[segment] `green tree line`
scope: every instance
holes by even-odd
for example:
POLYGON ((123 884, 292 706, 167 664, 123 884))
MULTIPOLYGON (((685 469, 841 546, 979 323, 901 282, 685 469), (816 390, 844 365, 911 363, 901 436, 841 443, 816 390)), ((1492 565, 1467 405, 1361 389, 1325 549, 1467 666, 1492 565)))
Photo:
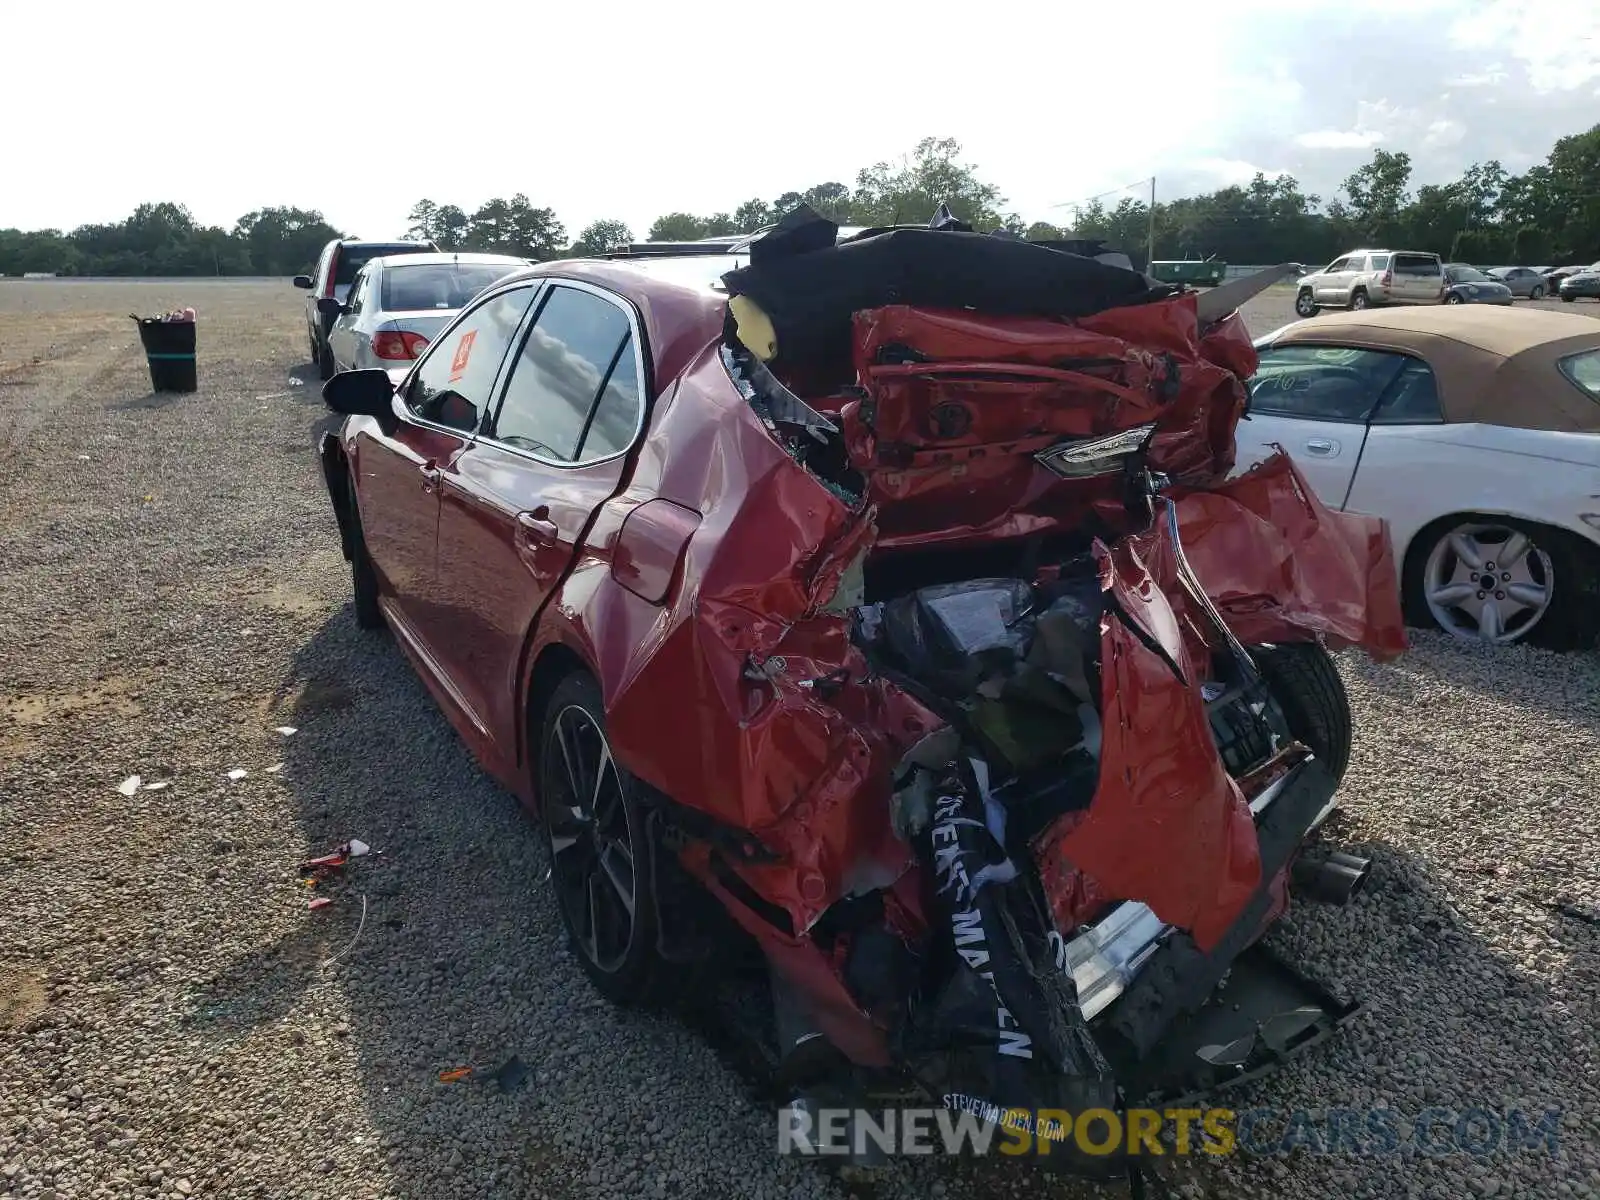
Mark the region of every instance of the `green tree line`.
MULTIPOLYGON (((1414 185, 1411 158, 1403 151, 1378 150, 1325 201, 1287 174, 1159 203, 1153 210, 1156 258, 1213 256, 1236 263, 1323 262, 1360 245, 1432 250, 1451 260, 1481 263, 1559 264, 1600 259, 1600 125, 1558 140, 1543 162, 1516 176, 1495 161, 1472 165, 1454 182, 1414 185)), ((997 185, 984 181, 953 138, 926 138, 898 162, 880 162, 857 171, 853 184, 830 181, 707 215, 673 210, 654 220, 645 240, 688 240, 755 231, 803 202, 840 223, 870 226, 927 222, 941 202, 977 229, 1003 228, 1032 238, 1095 237, 1143 262, 1152 217, 1146 202, 1129 197, 1110 207, 1097 200, 1063 211, 1062 224, 1024 222, 1010 208, 997 185)), ((123 222, 61 230, 0 229, 0 275, 39 272, 84 275, 286 275, 308 270, 325 241, 341 235, 316 209, 265 208, 243 215, 231 229, 200 225, 180 203, 143 204, 123 222)), ((538 260, 603 253, 632 243, 635 233, 621 220, 595 220, 571 241, 555 212, 520 193, 469 209, 424 199, 412 207, 408 235, 433 238, 443 247, 512 253, 538 260)))

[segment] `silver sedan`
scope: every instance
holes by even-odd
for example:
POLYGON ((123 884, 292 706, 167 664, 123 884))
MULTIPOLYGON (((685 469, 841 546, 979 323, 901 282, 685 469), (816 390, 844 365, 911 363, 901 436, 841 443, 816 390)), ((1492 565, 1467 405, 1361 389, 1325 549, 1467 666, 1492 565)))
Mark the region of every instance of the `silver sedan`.
POLYGON ((530 265, 529 260, 513 256, 479 253, 425 253, 381 257, 370 260, 356 277, 344 302, 323 298, 318 305, 336 318, 327 338, 337 371, 408 366, 471 298, 507 274, 530 265))
POLYGON ((1541 299, 1551 290, 1543 275, 1533 268, 1523 267, 1497 267, 1485 271, 1487 275, 1508 287, 1516 298, 1541 299))

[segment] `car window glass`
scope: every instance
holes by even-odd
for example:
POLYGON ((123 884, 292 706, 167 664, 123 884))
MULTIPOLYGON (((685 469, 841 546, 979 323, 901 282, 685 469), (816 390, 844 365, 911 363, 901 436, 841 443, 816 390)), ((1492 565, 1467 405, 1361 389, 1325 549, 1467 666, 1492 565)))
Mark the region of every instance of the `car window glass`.
POLYGON ((1393 270, 1399 274, 1438 277, 1442 270, 1440 262, 1436 258, 1420 255, 1396 254, 1393 258, 1393 270))
POLYGON ((422 418, 463 430, 475 429, 488 405, 495 378, 533 295, 533 287, 523 287, 495 296, 473 310, 439 340, 434 342, 410 379, 405 402, 422 418))
POLYGON ((1373 255, 1370 260, 1370 269, 1374 271, 1381 271, 1387 269, 1390 263, 1390 255, 1386 254, 1381 254, 1377 255, 1373 255))
MULTIPOLYGON (((560 286, 551 289, 516 359, 493 429, 495 439, 560 461, 573 462, 612 451, 589 452, 583 445, 595 404, 620 358, 629 361, 626 351, 631 332, 627 316, 620 307, 592 293, 560 286)), ((620 436, 623 447, 631 440, 632 426, 619 435, 612 419, 604 431, 593 434, 595 446, 620 436)))
POLYGON ((1415 359, 1406 363, 1372 418, 1373 424, 1403 424, 1436 423, 1443 420, 1434 373, 1426 364, 1415 359))
POLYGON ((1350 259, 1346 257, 1335 261, 1327 267, 1324 273, 1330 274, 1340 272, 1346 269, 1350 259))
POLYGON ((477 294, 501 278, 518 268, 519 264, 485 264, 425 263, 416 265, 392 264, 384 273, 381 289, 382 309, 387 312, 430 310, 454 310, 465 306, 477 294))
POLYGON ((1558 365, 1563 374, 1592 399, 1600 403, 1600 348, 1565 357, 1559 361, 1558 365))
POLYGON ((578 457, 584 460, 600 458, 623 451, 630 445, 638 426, 642 403, 639 387, 639 364, 635 346, 630 335, 625 341, 603 389, 587 433, 580 446, 578 457))
POLYGON ((1330 421, 1363 422, 1406 360, 1400 355, 1354 348, 1303 345, 1269 348, 1260 352, 1258 371, 1249 384, 1251 412, 1330 421))

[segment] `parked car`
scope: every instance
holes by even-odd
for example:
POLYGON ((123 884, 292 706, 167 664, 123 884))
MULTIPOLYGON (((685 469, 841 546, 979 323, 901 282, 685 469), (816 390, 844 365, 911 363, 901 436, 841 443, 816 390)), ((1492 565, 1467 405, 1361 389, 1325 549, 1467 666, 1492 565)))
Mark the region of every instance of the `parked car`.
POLYGON ((1467 264, 1448 264, 1444 267, 1445 285, 1442 301, 1447 304, 1476 304, 1509 305, 1514 302, 1514 293, 1508 285, 1467 264))
POLYGON ((1534 309, 1506 312, 1414 310, 1344 315, 1290 325, 1257 342, 1261 365, 1251 383, 1249 419, 1239 425, 1238 463, 1243 467, 1283 445, 1290 452, 1324 503, 1339 510, 1385 517, 1402 567, 1403 592, 1412 619, 1462 636, 1496 642, 1530 641, 1558 648, 1592 645, 1597 625, 1596 587, 1600 565, 1600 323, 1584 316, 1534 309))
POLYGON ((293 280, 293 286, 310 291, 306 301, 306 321, 311 360, 318 365, 321 378, 328 379, 334 372, 334 363, 326 340, 334 319, 319 308, 319 300, 330 298, 344 302, 359 270, 375 256, 436 252, 440 249, 433 241, 366 242, 348 239, 334 239, 324 246, 312 275, 296 275, 293 280))
POLYGON ((1298 281, 1295 310, 1300 317, 1311 317, 1322 307, 1337 306, 1355 309, 1396 304, 1434 304, 1444 296, 1444 274, 1438 255, 1416 251, 1357 250, 1340 257, 1321 271, 1306 275, 1298 281))
POLYGON ((1548 294, 1558 294, 1561 283, 1568 277, 1600 268, 1600 263, 1588 265, 1580 264, 1571 264, 1549 269, 1545 274, 1548 294))
POLYGON ((1600 299, 1600 263, 1596 263, 1591 269, 1570 275, 1562 280, 1559 291, 1560 299, 1565 302, 1571 302, 1581 298, 1600 299))
MULTIPOLYGON (((344 421, 320 449, 361 626, 389 626, 455 727, 489 770, 541 814, 558 908, 575 956, 601 993, 620 1002, 693 994, 692 970, 709 958, 733 970, 748 945, 777 1016, 763 1045, 805 1095, 882 1080, 967 1111, 1084 1107, 1237 1078, 1321 1037, 1352 1010, 1251 946, 1282 911, 1286 874, 1349 895, 1366 864, 1297 856, 1331 803, 1348 757, 1352 715, 1326 646, 1360 645, 1385 659, 1405 649, 1393 560, 1381 522, 1318 505, 1284 454, 1245 479, 1225 481, 1254 352, 1235 306, 1281 273, 1185 295, 1131 270, 1003 237, 920 228, 873 230, 840 247, 836 227, 802 208, 764 236, 746 262, 740 248, 545 264, 504 278, 465 307, 398 381, 380 369, 337 374, 322 394, 344 421), (1200 1004, 1228 974, 1227 1003, 1200 1004)), ((1055 1161, 1105 1171, 1063 1147, 1055 1161)))
POLYGON ((1520 267, 1497 267, 1489 270, 1485 273, 1510 288, 1514 296, 1534 300, 1542 299, 1549 289, 1542 274, 1538 268, 1520 267))
POLYGON ((509 273, 532 265, 528 259, 496 254, 438 253, 372 258, 358 273, 344 304, 333 298, 320 298, 319 307, 334 319, 327 340, 337 371, 409 364, 471 298, 509 273))

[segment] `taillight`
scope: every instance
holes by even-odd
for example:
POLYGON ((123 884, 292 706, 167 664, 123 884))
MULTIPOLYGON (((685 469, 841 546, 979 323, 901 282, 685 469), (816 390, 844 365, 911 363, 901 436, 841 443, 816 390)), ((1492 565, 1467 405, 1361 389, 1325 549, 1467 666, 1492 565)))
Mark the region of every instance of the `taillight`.
POLYGON ((1381 285, 1385 288, 1391 287, 1393 278, 1392 274, 1392 270, 1386 270, 1381 277, 1381 285))
POLYGON ((391 360, 409 360, 418 358, 430 341, 421 335, 410 331, 383 331, 373 335, 372 350, 376 357, 391 360))
POLYGON ((337 252, 330 258, 324 296, 330 298, 335 297, 335 283, 337 275, 339 256, 337 252))

